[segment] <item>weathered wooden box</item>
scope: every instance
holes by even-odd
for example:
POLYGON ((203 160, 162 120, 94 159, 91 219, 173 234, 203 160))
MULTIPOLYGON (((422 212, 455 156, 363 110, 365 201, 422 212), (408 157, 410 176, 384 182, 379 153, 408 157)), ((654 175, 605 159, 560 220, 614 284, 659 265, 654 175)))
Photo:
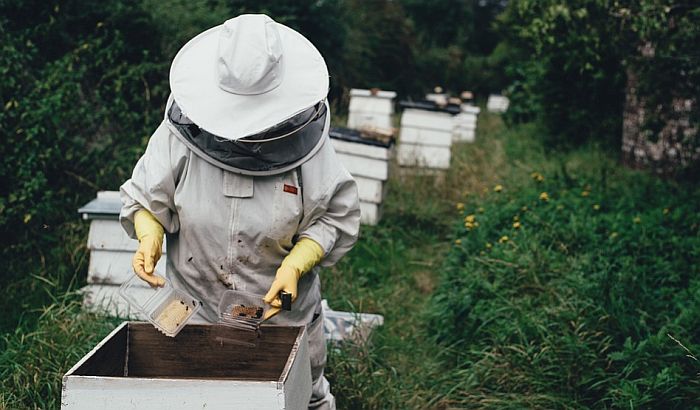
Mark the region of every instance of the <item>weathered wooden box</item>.
POLYGON ((480 108, 469 104, 463 104, 460 106, 461 112, 453 117, 454 124, 453 135, 453 142, 474 142, 476 134, 477 121, 477 117, 480 111, 480 108))
POLYGON ((165 337, 149 323, 137 322, 124 322, 103 340, 64 375, 61 404, 61 409, 203 409, 306 409, 311 395, 311 376, 307 337, 304 327, 262 326, 258 346, 254 348, 219 341, 235 339, 239 330, 219 325, 188 325, 174 338, 165 337))
POLYGON ((489 112, 502 113, 506 112, 509 106, 509 100, 507 97, 500 95, 492 94, 488 96, 487 105, 487 109, 489 112))
POLYGON ((350 94, 349 111, 347 125, 349 128, 358 129, 365 127, 376 127, 386 129, 392 127, 391 117, 394 111, 393 106, 393 100, 396 96, 395 92, 391 91, 356 89, 351 89, 350 94))
POLYGON ((424 103, 402 102, 401 105, 405 108, 402 114, 397 158, 399 166, 435 169, 445 169, 449 168, 451 156, 451 147, 453 139, 454 122, 453 116, 459 109, 455 112, 439 108, 433 103, 424 103))
POLYGON ((390 162, 393 155, 393 143, 386 143, 362 138, 359 131, 336 127, 330 131, 331 140, 340 160, 357 182, 361 213, 361 223, 369 225, 376 225, 381 218, 382 210, 382 205, 386 190, 386 182, 389 178, 390 162))

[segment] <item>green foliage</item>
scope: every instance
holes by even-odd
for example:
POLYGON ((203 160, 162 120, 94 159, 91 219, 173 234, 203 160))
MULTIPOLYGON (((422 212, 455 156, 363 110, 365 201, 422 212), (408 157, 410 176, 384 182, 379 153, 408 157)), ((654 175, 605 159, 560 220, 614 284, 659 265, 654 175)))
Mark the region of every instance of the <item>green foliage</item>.
POLYGON ((47 409, 60 407, 62 375, 96 344, 114 328, 118 320, 84 313, 77 295, 68 293, 40 310, 36 325, 18 327, 15 331, 4 336, 4 347, 0 354, 0 408, 15 409, 47 409))
MULTIPOLYGON (((666 335, 674 336, 693 352, 700 352, 700 303, 700 282, 694 273, 700 269, 700 214, 698 207, 700 190, 690 184, 674 184, 646 175, 625 171, 604 160, 582 157, 580 152, 558 167, 535 162, 531 179, 524 178, 525 168, 508 178, 501 191, 467 203, 455 231, 456 242, 444 263, 440 284, 428 314, 431 331, 442 345, 451 347, 456 365, 472 376, 450 396, 456 400, 497 403, 502 407, 519 405, 541 407, 620 407, 689 408, 697 402, 699 364, 685 356, 685 351, 666 335)), ((530 147, 521 143, 517 158, 529 157, 530 147)), ((526 135, 516 135, 520 139, 531 139, 526 135)))
POLYGON ((509 74, 514 81, 508 92, 513 106, 508 118, 516 121, 540 119, 546 127, 551 140, 561 145, 579 144, 591 138, 606 141, 612 146, 619 147, 624 81, 624 74, 617 46, 617 30, 613 20, 608 15, 607 0, 579 0, 567 2, 556 0, 538 1, 522 0, 509 3, 507 9, 499 18, 499 24, 505 33, 508 45, 514 49, 508 69, 509 74))

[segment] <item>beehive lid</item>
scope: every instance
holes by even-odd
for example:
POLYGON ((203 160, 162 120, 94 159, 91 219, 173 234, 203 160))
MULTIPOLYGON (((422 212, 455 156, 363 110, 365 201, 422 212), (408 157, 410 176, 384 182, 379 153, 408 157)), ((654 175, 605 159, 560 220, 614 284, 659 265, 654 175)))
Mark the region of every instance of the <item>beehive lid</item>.
POLYGON ((461 112, 459 105, 450 104, 443 106, 438 106, 435 102, 431 101, 401 101, 399 106, 405 109, 408 108, 424 110, 428 111, 441 112, 448 113, 453 115, 458 114, 461 112))
POLYGON ((396 92, 392 91, 388 91, 376 89, 370 89, 372 90, 364 89, 351 89, 350 96, 371 97, 388 99, 392 99, 396 97, 396 92))
POLYGON ((332 127, 329 132, 330 137, 336 139, 356 143, 386 148, 390 147, 393 143, 393 140, 386 142, 365 138, 362 135, 360 131, 348 128, 342 127, 332 127))
POLYGON ((90 201, 78 209, 78 213, 82 215, 82 218, 87 220, 94 219, 110 219, 114 220, 118 219, 122 205, 118 191, 99 191, 96 198, 90 201))

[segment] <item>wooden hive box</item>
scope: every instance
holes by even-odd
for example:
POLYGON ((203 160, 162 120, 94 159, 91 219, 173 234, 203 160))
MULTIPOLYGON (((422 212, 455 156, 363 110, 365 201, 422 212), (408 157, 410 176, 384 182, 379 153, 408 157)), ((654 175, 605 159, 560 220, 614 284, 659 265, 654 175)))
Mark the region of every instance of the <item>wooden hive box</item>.
MULTIPOLYGON (((138 246, 138 241, 130 238, 122 228, 119 222, 119 214, 122 206, 118 191, 99 191, 95 199, 86 204, 78 210, 84 220, 90 220, 90 225, 87 244, 90 254, 87 281, 88 285, 82 289, 84 305, 91 310, 99 310, 115 316, 126 316, 131 314, 128 304, 118 294, 118 290, 122 283, 131 278, 134 274, 131 261, 138 246)), ((162 251, 163 255, 156 265, 155 270, 160 276, 165 276, 166 254, 166 243, 165 239, 162 251)), ((143 283, 143 292, 148 292, 148 285, 143 283)))
POLYGON ((220 325, 188 325, 174 338, 165 337, 150 324, 141 322, 123 322, 63 376, 61 408, 66 410, 83 409, 190 409, 194 408, 219 409, 306 409, 311 395, 311 376, 307 337, 304 327, 262 326, 258 346, 254 349, 218 340, 233 338, 241 331, 220 325))
POLYGON ((393 143, 384 143, 363 138, 359 131, 336 127, 330 131, 331 140, 339 159, 357 182, 361 213, 361 223, 369 225, 376 225, 381 218, 382 206, 386 191, 386 182, 389 177, 390 161, 393 155, 393 143))
POLYGON ((358 129, 369 126, 387 129, 392 127, 391 117, 394 111, 393 106, 393 100, 396 96, 395 92, 391 91, 356 89, 351 89, 347 126, 354 129, 358 129))
POLYGON ((402 102, 401 104, 404 109, 401 119, 400 136, 397 157, 399 166, 434 169, 445 169, 449 168, 451 157, 451 147, 453 139, 454 123, 453 115, 459 112, 459 107, 440 108, 432 102, 402 102))
POLYGON ((453 142, 472 142, 475 140, 477 123, 477 117, 480 111, 479 107, 467 104, 463 104, 460 106, 461 112, 453 117, 454 128, 453 129, 453 142))
POLYGON ((490 94, 488 98, 487 103, 487 109, 489 112, 502 113, 506 112, 509 106, 509 99, 504 96, 494 94, 490 94))

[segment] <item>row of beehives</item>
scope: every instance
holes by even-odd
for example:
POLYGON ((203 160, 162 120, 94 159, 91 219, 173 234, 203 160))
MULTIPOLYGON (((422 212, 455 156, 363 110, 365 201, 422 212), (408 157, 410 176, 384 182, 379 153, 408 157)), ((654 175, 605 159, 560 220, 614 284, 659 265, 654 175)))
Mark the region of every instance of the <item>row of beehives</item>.
MULTIPOLYGON (((359 130, 384 130, 392 128, 395 92, 387 91, 352 89, 350 93, 348 124, 349 129, 336 129, 331 132, 333 142, 340 159, 355 178, 358 185, 363 223, 373 225, 379 222, 389 173, 389 164, 394 152, 394 144, 361 138, 359 130)), ((444 96, 446 101, 446 95, 428 94, 426 103, 402 103, 403 111, 400 121, 400 132, 397 150, 397 163, 403 167, 422 168, 443 170, 449 168, 452 142, 474 142, 479 108, 470 104, 453 105, 449 106, 436 103, 435 98, 444 96)), ((490 101, 500 96, 489 96, 490 101)))

